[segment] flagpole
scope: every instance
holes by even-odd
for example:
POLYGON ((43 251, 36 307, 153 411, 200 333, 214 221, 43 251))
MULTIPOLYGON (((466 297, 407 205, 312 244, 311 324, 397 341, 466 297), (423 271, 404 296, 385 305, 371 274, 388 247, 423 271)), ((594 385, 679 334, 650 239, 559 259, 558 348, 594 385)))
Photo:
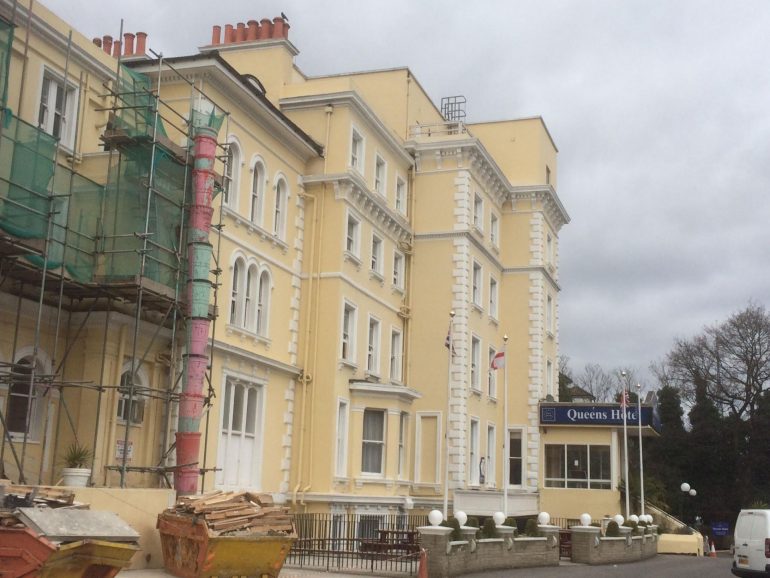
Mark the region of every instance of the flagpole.
POLYGON ((638 406, 638 421, 639 443, 639 457, 640 479, 640 495, 641 505, 640 509, 643 516, 645 513, 645 507, 643 463, 642 440, 642 430, 641 407, 641 385, 637 382, 638 406))
POLYGON ((503 492, 503 512, 508 518, 508 495, 510 460, 509 448, 510 436, 508 429, 508 374, 507 369, 508 365, 507 348, 508 335, 506 333, 503 337, 504 342, 503 349, 503 356, 504 362, 503 366, 504 386, 504 416, 503 420, 504 428, 504 455, 502 461, 504 465, 503 478, 504 491, 503 492))
POLYGON ((625 516, 627 520, 630 514, 630 484, 628 472, 628 450, 627 427, 627 418, 626 414, 627 410, 627 389, 623 388, 622 397, 623 426, 624 448, 624 464, 625 486, 625 516))
POLYGON ((455 311, 453 309, 450 313, 450 318, 448 334, 448 367, 447 390, 447 401, 445 423, 445 451, 444 460, 445 464, 444 475, 444 485, 443 516, 446 522, 448 519, 449 473, 449 416, 451 405, 451 381, 454 349, 453 344, 453 319, 455 315, 455 311))

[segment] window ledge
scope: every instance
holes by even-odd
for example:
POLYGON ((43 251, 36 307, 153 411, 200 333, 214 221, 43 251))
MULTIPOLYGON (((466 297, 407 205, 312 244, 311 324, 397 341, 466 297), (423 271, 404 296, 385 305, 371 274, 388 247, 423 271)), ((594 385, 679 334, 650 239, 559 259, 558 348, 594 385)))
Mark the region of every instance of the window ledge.
POLYGON ((476 386, 471 386, 470 390, 472 394, 476 395, 480 397, 481 397, 482 393, 481 389, 476 386))
POLYGON ((488 401, 496 404, 498 401, 497 397, 493 395, 488 395, 488 401))
POLYGON ((231 218, 235 221, 236 227, 244 227, 250 233, 256 233, 264 241, 268 241, 275 247, 279 249, 285 254, 288 250, 288 244, 282 238, 275 234, 266 230, 260 225, 242 216, 232 207, 227 205, 222 206, 223 213, 231 218))
POLYGON ((349 359, 341 358, 340 357, 339 362, 340 367, 346 367, 353 370, 358 370, 358 364, 354 361, 349 359))
POLYGON ((228 323, 226 327, 226 334, 231 335, 235 334, 242 338, 251 339, 256 344, 260 343, 269 348, 271 344, 271 341, 268 337, 255 333, 244 328, 230 323, 228 323))
POLYGON ((484 310, 482 306, 479 304, 475 302, 472 303, 472 308, 478 313, 483 313, 484 310))
POLYGON ((361 269, 361 262, 360 258, 351 251, 345 250, 344 253, 344 259, 351 262, 357 269, 361 269))
POLYGON ((489 317, 489 322, 494 325, 497 326, 499 325, 499 321, 497 317, 494 315, 490 314, 489 317))
POLYGON ((377 282, 382 286, 384 286, 384 279, 382 273, 381 273, 373 269, 369 271, 369 278, 377 282))
POLYGON ((399 286, 394 284, 391 287, 392 292, 397 294, 402 295, 404 294, 404 290, 403 286, 399 286))
POLYGON ((375 381, 379 381, 380 377, 380 375, 379 371, 375 370, 368 370, 368 368, 365 372, 365 376, 367 379, 371 379, 375 381))
POLYGON ((498 244, 495 242, 491 242, 491 247, 492 251, 496 254, 498 254, 500 253, 500 249, 498 244))
POLYGON ((473 233, 483 239, 483 231, 477 224, 473 224, 471 230, 473 233))

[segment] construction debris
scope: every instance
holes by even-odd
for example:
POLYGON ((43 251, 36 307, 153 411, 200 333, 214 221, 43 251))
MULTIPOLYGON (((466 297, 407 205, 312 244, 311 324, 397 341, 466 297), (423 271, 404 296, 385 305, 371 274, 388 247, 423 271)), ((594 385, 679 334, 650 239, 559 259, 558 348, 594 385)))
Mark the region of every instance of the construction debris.
POLYGON ((270 534, 293 534, 294 530, 288 508, 275 505, 270 494, 246 492, 225 492, 217 490, 202 495, 181 497, 177 501, 176 507, 167 512, 191 515, 198 519, 203 518, 210 532, 216 535, 249 534, 265 533, 270 534))

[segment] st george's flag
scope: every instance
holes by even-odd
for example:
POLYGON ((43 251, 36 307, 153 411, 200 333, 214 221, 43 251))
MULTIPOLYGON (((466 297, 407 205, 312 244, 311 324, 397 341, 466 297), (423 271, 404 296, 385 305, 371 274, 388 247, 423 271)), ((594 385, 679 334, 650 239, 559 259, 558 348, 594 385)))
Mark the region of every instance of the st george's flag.
POLYGON ((505 367, 505 351, 500 351, 495 354, 492 359, 490 363, 490 370, 496 370, 505 367))

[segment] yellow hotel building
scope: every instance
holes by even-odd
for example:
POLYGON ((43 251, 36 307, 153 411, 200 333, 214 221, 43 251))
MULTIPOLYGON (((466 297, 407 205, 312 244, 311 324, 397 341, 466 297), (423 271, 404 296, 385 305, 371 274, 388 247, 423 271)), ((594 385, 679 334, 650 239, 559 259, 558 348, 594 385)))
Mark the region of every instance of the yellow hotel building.
POLYGON ((0 338, 1 473, 29 483, 57 483, 66 449, 76 442, 90 450, 90 485, 160 488, 184 468, 202 470, 197 489, 257 489, 300 512, 365 513, 424 512, 444 506, 483 516, 504 509, 515 517, 547 510, 556 516, 600 515, 620 512, 621 446, 617 423, 543 422, 544 405, 557 400, 559 337, 559 231, 570 219, 557 194, 557 148, 541 117, 478 123, 465 122, 462 98, 444 99, 439 109, 408 68, 311 77, 297 68, 288 23, 280 17, 215 28, 195 55, 163 58, 149 52, 143 33, 88 39, 36 2, 2 0, 4 122, 0 138, 1 313, 6 329, 0 338), (192 140, 202 125, 216 134, 215 195, 210 229, 211 265, 194 283, 209 282, 206 320, 190 314, 193 277, 184 245, 191 226, 189 192, 195 181, 192 140), (190 410, 185 385, 194 340, 206 340, 208 358, 202 408, 190 410), (201 432, 197 463, 178 463, 174 441, 190 423, 201 432), (504 350, 504 368, 491 370, 492 359, 504 350))

